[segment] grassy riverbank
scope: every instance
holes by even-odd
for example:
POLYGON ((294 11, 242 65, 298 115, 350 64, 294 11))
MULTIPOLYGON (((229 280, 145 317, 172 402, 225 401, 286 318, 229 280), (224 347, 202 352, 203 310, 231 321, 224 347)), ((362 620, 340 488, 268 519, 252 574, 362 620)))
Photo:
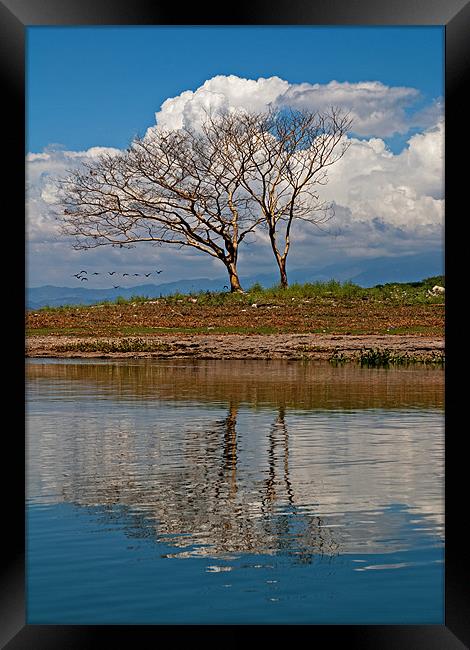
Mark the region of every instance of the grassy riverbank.
POLYGON ((362 288, 353 284, 335 282, 295 285, 283 290, 277 287, 264 289, 257 284, 242 294, 210 292, 186 295, 177 294, 156 299, 140 296, 87 306, 70 305, 52 308, 48 307, 28 312, 26 318, 26 331, 28 336, 111 337, 161 336, 174 334, 191 335, 217 334, 264 335, 307 333, 312 334, 444 336, 444 299, 442 295, 431 295, 432 286, 445 284, 441 276, 414 283, 381 285, 371 288, 362 288))
POLYGON ((432 287, 437 284, 444 286, 443 277, 410 284, 392 284, 365 289, 352 284, 329 283, 293 286, 288 289, 253 287, 244 294, 214 293, 176 295, 154 299, 139 297, 87 306, 67 306, 30 311, 26 316, 26 355, 32 357, 137 357, 219 359, 260 359, 325 360, 336 365, 353 361, 368 367, 383 367, 413 363, 444 364, 444 299, 442 295, 432 295, 432 287))

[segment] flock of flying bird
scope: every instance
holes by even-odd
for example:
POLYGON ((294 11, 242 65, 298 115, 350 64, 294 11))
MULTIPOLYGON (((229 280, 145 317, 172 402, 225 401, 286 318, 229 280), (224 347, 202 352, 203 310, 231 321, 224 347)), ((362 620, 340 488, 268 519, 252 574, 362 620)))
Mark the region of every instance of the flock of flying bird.
MULTIPOLYGON (((89 275, 87 270, 82 270, 72 276, 76 278, 81 281, 88 281, 88 277, 85 277, 85 275, 89 275)), ((122 277, 129 276, 143 276, 148 278, 153 273, 151 272, 147 273, 136 273, 132 274, 128 273, 121 273, 122 277)), ((105 275, 105 273, 93 272, 89 274, 91 275, 96 276, 101 275, 105 275)), ((111 276, 118 274, 116 271, 109 272, 108 270, 108 275, 111 276)), ((163 270, 154 271, 156 275, 160 274, 163 270)), ((120 288, 120 285, 114 285, 113 288, 115 289, 120 288)))

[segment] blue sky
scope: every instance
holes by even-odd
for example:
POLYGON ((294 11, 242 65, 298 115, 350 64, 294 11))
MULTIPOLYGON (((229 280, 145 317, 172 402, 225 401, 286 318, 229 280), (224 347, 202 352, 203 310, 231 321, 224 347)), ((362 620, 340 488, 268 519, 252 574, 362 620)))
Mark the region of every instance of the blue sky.
POLYGON ((378 80, 389 86, 409 86, 420 90, 422 97, 415 107, 443 95, 444 49, 444 33, 441 27, 252 27, 31 27, 27 29, 27 149, 37 153, 50 144, 62 144, 66 149, 79 150, 98 145, 124 147, 132 137, 154 123, 154 115, 164 100, 188 89, 194 90, 214 75, 236 75, 249 78, 278 76, 292 83, 327 83, 332 80, 355 82, 367 80, 378 80))
MULTIPOLYGON (((225 272, 219 261, 197 252, 142 246, 127 252, 106 247, 90 251, 74 251, 58 232, 53 210, 52 180, 100 152, 99 147, 125 148, 136 134, 142 135, 157 122, 163 128, 178 128, 201 118, 206 108, 264 110, 269 105, 323 110, 332 104, 347 108, 354 120, 347 156, 329 170, 329 182, 322 190, 322 199, 335 202, 335 221, 329 233, 298 223, 293 230, 296 237, 289 254, 289 269, 310 270, 346 260, 442 252, 444 141, 443 109, 444 81, 444 29, 440 27, 278 27, 264 26, 178 27, 43 27, 27 27, 27 165, 28 285, 73 286, 73 275, 85 263, 97 271, 131 264, 135 272, 146 271, 155 264, 166 268, 166 281, 192 277, 223 277, 225 272)), ((240 274, 272 272, 272 253, 260 234, 255 244, 240 251, 240 274)))

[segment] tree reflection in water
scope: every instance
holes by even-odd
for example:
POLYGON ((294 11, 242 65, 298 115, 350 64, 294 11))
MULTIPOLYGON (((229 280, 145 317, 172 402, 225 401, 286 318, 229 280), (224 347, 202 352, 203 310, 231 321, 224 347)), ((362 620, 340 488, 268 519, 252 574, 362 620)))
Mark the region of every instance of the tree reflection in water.
POLYGON ((171 557, 204 556, 227 557, 242 553, 287 554, 298 562, 311 562, 314 556, 347 552, 358 542, 373 552, 373 541, 396 534, 395 513, 379 518, 389 505, 408 503, 440 521, 439 484, 442 480, 442 440, 430 436, 425 424, 416 430, 415 421, 392 420, 390 426, 374 419, 371 431, 361 432, 362 416, 354 418, 354 412, 372 413, 380 406, 413 414, 413 407, 440 410, 443 404, 443 375, 438 371, 376 372, 360 369, 323 369, 295 364, 230 364, 194 362, 187 364, 30 364, 28 370, 31 394, 40 400, 43 385, 46 397, 54 384, 57 418, 29 417, 29 496, 97 507, 110 519, 125 518, 128 535, 154 538, 177 549, 171 557), (347 524, 335 528, 337 520, 349 510, 347 524), (219 411, 226 408, 225 416, 215 420, 211 413, 219 411), (346 423, 341 413, 352 413, 346 423))
POLYGON ((175 558, 202 555, 225 557, 239 553, 288 554, 300 562, 310 562, 313 555, 337 553, 338 545, 329 528, 322 528, 322 519, 296 506, 294 489, 289 478, 289 440, 284 405, 278 406, 278 414, 268 433, 267 468, 258 467, 258 476, 266 475, 266 480, 251 482, 245 475, 238 481, 239 470, 237 428, 238 402, 230 401, 225 418, 214 422, 210 428, 189 430, 186 435, 186 445, 177 464, 162 470, 149 460, 149 474, 145 476, 135 471, 136 459, 122 450, 122 443, 129 436, 121 435, 119 472, 106 470, 101 475, 86 473, 62 485, 62 500, 82 506, 106 504, 102 513, 114 521, 117 511, 115 506, 124 506, 131 523, 132 536, 154 537, 182 550, 168 555, 175 558))

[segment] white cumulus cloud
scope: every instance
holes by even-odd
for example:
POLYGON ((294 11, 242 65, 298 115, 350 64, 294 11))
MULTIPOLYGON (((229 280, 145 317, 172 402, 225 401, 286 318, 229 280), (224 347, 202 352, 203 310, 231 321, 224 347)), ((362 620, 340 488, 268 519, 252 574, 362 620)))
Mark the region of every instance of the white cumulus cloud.
POLYGON ((398 154, 393 154, 380 139, 361 140, 353 139, 345 156, 328 170, 329 183, 321 190, 324 199, 349 208, 352 221, 371 221, 378 218, 385 223, 411 231, 418 226, 427 225, 441 228, 443 224, 444 210, 444 126, 442 121, 434 127, 409 138, 408 145, 398 154))
POLYGON ((119 153, 119 149, 104 147, 93 147, 84 151, 49 150, 41 153, 28 153, 26 157, 26 228, 29 241, 44 241, 48 239, 55 240, 58 236, 57 223, 51 206, 56 198, 56 192, 55 179, 66 176, 68 171, 79 166, 84 161, 91 158, 95 158, 105 153, 113 155, 119 153))
POLYGON ((396 133, 407 133, 412 126, 428 126, 442 110, 442 105, 436 101, 430 106, 413 113, 413 106, 420 97, 419 91, 415 88, 399 86, 388 86, 378 81, 365 81, 356 83, 332 81, 326 84, 291 83, 276 76, 254 80, 231 75, 218 75, 206 81, 194 91, 186 90, 176 97, 167 99, 155 115, 158 126, 167 129, 175 129, 198 125, 207 114, 240 109, 262 111, 270 107, 292 107, 301 109, 324 110, 333 105, 340 107, 349 112, 353 120, 353 130, 357 135, 388 137, 396 133))
POLYGON ((176 129, 192 126, 203 121, 207 114, 240 109, 256 111, 263 111, 268 106, 275 103, 279 97, 289 88, 289 83, 277 77, 266 78, 259 78, 258 80, 246 79, 233 75, 226 76, 220 75, 208 80, 195 91, 186 90, 177 97, 167 99, 155 115, 157 124, 166 129, 176 129))

